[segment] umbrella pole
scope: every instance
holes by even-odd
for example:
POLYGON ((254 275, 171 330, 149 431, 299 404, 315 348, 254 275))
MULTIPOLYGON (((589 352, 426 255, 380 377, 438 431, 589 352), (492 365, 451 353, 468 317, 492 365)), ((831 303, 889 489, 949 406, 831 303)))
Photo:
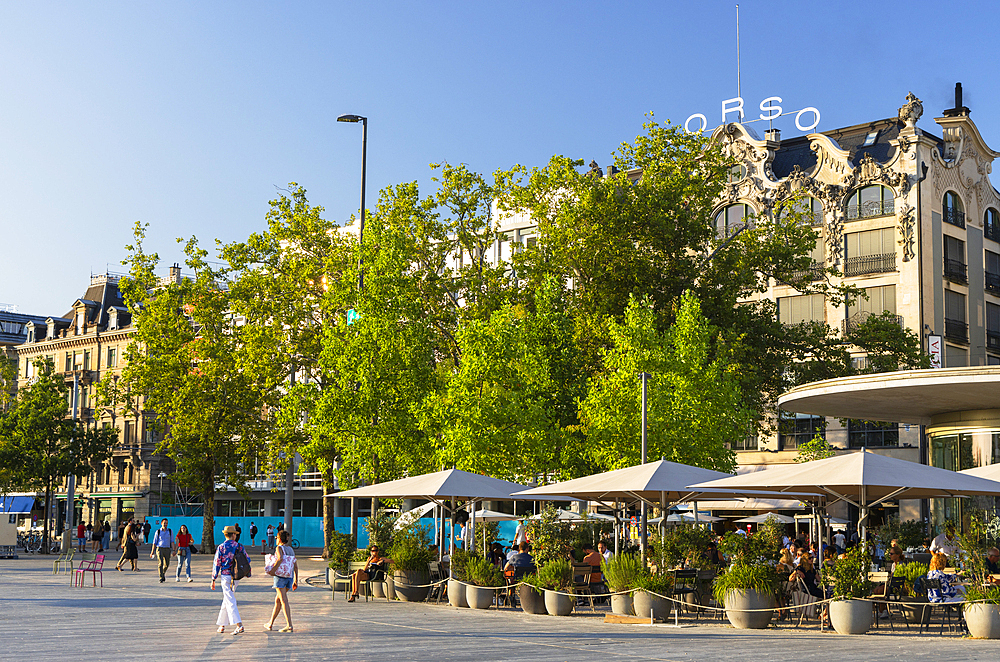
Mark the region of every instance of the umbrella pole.
POLYGON ((618 556, 620 552, 620 540, 621 536, 619 502, 617 498, 615 501, 615 551, 614 549, 615 556, 618 556))
POLYGON ((455 510, 455 499, 451 498, 451 533, 449 543, 449 578, 454 578, 453 571, 453 566, 451 560, 455 552, 455 520, 454 516, 455 510))

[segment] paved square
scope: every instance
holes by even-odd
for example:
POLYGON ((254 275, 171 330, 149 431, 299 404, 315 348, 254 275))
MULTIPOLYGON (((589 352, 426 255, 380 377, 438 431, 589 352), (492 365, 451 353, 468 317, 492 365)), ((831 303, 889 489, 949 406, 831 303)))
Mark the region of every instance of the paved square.
MULTIPOLYGON (((578 661, 647 660, 832 660, 998 660, 1000 643, 965 639, 955 635, 917 635, 914 630, 893 635, 884 627, 869 635, 846 637, 812 628, 741 631, 714 622, 680 629, 606 624, 598 617, 585 615, 563 618, 525 615, 519 611, 476 611, 426 604, 378 601, 347 604, 340 596, 333 602, 328 587, 304 584, 290 595, 296 631, 292 635, 261 631, 274 601, 270 581, 257 576, 242 582, 236 594, 248 633, 238 636, 216 634, 215 620, 222 600, 221 590, 209 591, 211 556, 196 554, 193 564, 195 583, 158 583, 154 562, 148 559, 148 546, 144 546, 138 573, 116 572, 112 560, 104 574, 104 588, 71 588, 68 574, 51 575, 52 560, 30 555, 0 562, 0 627, 3 633, 0 660, 60 661, 213 660, 319 661, 326 660, 511 660, 578 661)), ((300 558, 302 577, 321 574, 325 566, 320 559, 300 558)), ((254 556, 254 569, 260 572, 260 556, 254 556)))

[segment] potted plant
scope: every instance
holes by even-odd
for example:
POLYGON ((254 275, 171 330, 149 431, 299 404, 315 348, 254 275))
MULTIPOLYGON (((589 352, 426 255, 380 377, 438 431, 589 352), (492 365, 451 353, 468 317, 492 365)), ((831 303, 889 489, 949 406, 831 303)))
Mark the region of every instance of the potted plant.
POLYGON ((539 580, 537 574, 533 573, 522 578, 518 590, 518 597, 522 610, 526 613, 539 615, 547 613, 544 600, 544 589, 539 580))
POLYGON ((903 564, 898 564, 894 570, 894 577, 904 577, 905 603, 911 604, 901 604, 900 608, 906 621, 911 624, 926 624, 929 620, 931 609, 927 607, 918 606, 911 603, 928 603, 926 591, 918 590, 921 580, 927 576, 929 565, 915 561, 903 564))
POLYGON ((466 570, 469 559, 476 556, 474 553, 470 553, 463 549, 456 549, 450 558, 451 575, 448 580, 447 585, 447 592, 450 605, 454 607, 466 608, 470 606, 467 601, 465 585, 466 579, 466 570))
POLYGON ((356 550, 356 538, 349 534, 334 531, 328 545, 328 556, 329 560, 327 574, 327 581, 332 589, 334 585, 335 573, 345 576, 349 574, 349 565, 356 550))
POLYGON ((634 592, 632 605, 635 615, 643 617, 649 616, 657 620, 664 621, 669 617, 672 605, 669 599, 673 586, 673 580, 671 576, 664 574, 647 574, 638 577, 637 583, 638 589, 634 592))
POLYGON ((783 526, 776 519, 770 518, 760 524, 756 533, 743 535, 733 532, 728 532, 719 545, 720 551, 730 559, 730 565, 713 580, 713 593, 717 604, 725 607, 727 618, 734 627, 742 629, 764 629, 772 618, 780 579, 773 566, 780 549, 783 526))
POLYGON ((467 584, 465 587, 468 606, 474 609, 487 609, 493 604, 497 588, 502 587, 504 582, 502 573, 489 561, 477 556, 469 559, 465 571, 467 584))
POLYGON ((638 556, 622 553, 602 563, 602 572, 605 582, 612 593, 611 600, 612 612, 616 614, 629 615, 633 613, 633 599, 632 590, 639 587, 640 580, 649 573, 638 556))
POLYGON ((872 602, 862 599, 871 596, 872 584, 868 577, 871 560, 865 543, 861 543, 847 551, 828 573, 832 581, 833 599, 829 606, 830 625, 840 634, 863 634, 871 628, 873 623, 872 602))
POLYGON ((573 582, 572 566, 568 560, 553 560, 540 568, 537 574, 538 582, 544 590, 544 601, 546 610, 550 615, 565 616, 572 612, 575 598, 569 594, 573 582))
POLYGON ((988 524, 982 515, 976 514, 971 517, 967 533, 959 536, 960 544, 964 554, 961 560, 967 583, 964 617, 970 634, 975 638, 996 639, 1000 638, 1000 586, 992 585, 990 574, 985 565, 985 556, 990 545, 989 532, 1000 529, 1000 519, 995 518, 988 524))
POLYGON ((395 595, 401 600, 415 602, 425 600, 430 590, 429 584, 430 578, 428 564, 433 559, 429 547, 429 539, 426 531, 418 522, 395 532, 389 554, 392 564, 395 595))

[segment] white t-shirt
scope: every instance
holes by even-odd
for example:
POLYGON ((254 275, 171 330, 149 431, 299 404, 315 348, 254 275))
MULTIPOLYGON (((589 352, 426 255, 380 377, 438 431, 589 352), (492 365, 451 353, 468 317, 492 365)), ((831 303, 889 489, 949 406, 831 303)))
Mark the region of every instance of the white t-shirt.
POLYGON ((954 555, 959 548, 956 540, 948 540, 946 533, 941 533, 932 540, 930 547, 931 552, 938 552, 943 553, 950 557, 954 555))
POLYGON ((527 527, 522 523, 524 522, 519 522, 516 529, 514 539, 514 543, 516 547, 518 545, 522 542, 526 542, 527 531, 527 527))
POLYGON ((839 532, 834 535, 834 543, 839 547, 843 549, 846 545, 846 538, 843 533, 839 532))

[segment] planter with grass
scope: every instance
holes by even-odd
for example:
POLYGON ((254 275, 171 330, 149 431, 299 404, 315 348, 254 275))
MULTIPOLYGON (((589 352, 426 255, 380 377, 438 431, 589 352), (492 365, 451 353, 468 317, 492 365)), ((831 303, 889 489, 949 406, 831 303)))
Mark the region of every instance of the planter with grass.
POLYGON ((993 542, 992 527, 981 515, 972 515, 966 532, 959 536, 959 543, 966 554, 963 560, 963 567, 968 585, 965 597, 968 602, 964 607, 964 616, 969 632, 973 637, 987 639, 1000 639, 1000 586, 993 586, 991 573, 985 564, 985 558, 993 542))
POLYGON ((452 607, 467 608, 469 607, 466 597, 465 578, 466 567, 470 555, 467 551, 460 549, 456 549, 452 555, 450 560, 452 576, 448 578, 447 587, 447 592, 449 603, 452 607))
POLYGON ((769 565, 734 562, 725 572, 717 576, 713 584, 713 591, 717 604, 724 605, 727 618, 734 627, 741 629, 765 629, 773 617, 773 610, 776 604, 777 574, 769 565))
POLYGON ((393 571, 392 580, 396 596, 403 601, 416 602, 425 601, 430 589, 429 585, 430 578, 428 566, 433 557, 428 547, 428 537, 426 531, 417 522, 407 527, 396 531, 389 552, 393 571))
POLYGON ((834 601, 829 604, 829 613, 831 625, 840 634, 864 634, 873 626, 873 611, 871 601, 862 599, 871 596, 872 583, 868 578, 870 559, 866 544, 862 543, 849 550, 836 563, 829 573, 832 583, 834 601))
POLYGON ((544 597, 544 588, 540 585, 537 574, 527 575, 521 579, 521 583, 518 587, 518 597, 522 610, 526 613, 538 615, 543 615, 548 613, 545 606, 544 597))
POLYGON ((568 595, 572 587, 573 576, 571 563, 565 560, 552 560, 539 569, 537 575, 537 580, 540 586, 544 588, 544 602, 546 610, 550 615, 559 616, 567 616, 572 612, 574 604, 574 595, 568 595))
POLYGON ((672 577, 665 575, 647 575, 639 580, 639 590, 634 592, 632 605, 635 615, 645 618, 649 617, 661 621, 666 621, 670 615, 672 604, 666 596, 670 595, 673 586, 672 577))
POLYGON ((623 615, 633 615, 633 594, 629 592, 639 587, 642 580, 650 575, 638 555, 621 554, 602 563, 602 574, 606 584, 612 593, 611 600, 612 613, 623 615))
POLYGON ((488 560, 477 557, 471 557, 468 562, 465 571, 466 578, 468 583, 466 587, 466 597, 469 607, 476 609, 487 609, 494 603, 497 587, 502 587, 504 582, 502 573, 488 560))
MULTIPOLYGON (((964 605, 964 617, 971 637, 987 639, 1000 639, 1000 604, 985 602, 975 602, 964 605)), ((979 590, 970 589, 967 595, 967 600, 982 599, 979 590)), ((995 591, 996 589, 990 588, 986 591, 995 591)))

